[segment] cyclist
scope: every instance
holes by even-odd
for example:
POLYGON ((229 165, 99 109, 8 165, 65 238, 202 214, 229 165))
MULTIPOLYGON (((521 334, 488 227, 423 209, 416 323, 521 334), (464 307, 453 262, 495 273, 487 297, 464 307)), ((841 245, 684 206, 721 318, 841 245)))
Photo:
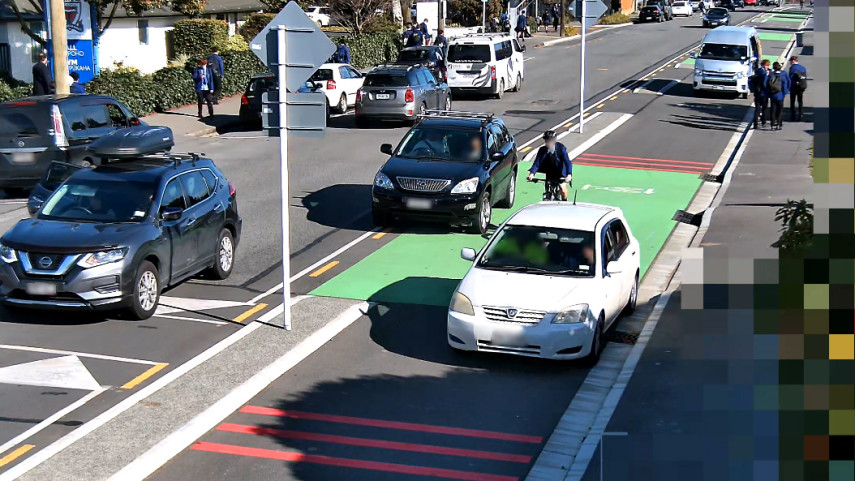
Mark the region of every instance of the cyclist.
POLYGON ((557 136, 554 131, 550 130, 543 133, 544 146, 540 147, 537 153, 528 177, 529 181, 533 180, 535 174, 539 172, 544 173, 547 181, 552 181, 559 182, 563 200, 567 200, 567 188, 566 184, 572 181, 572 163, 568 155, 566 147, 561 143, 557 141, 557 136))

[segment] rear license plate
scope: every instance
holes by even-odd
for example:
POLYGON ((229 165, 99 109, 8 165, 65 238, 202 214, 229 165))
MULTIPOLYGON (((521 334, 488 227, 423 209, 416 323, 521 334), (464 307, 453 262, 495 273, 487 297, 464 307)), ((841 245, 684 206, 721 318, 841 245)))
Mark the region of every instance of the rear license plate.
POLYGON ((417 210, 428 210, 433 208, 433 203, 431 200, 427 199, 410 198, 405 201, 407 208, 417 210))
POLYGON ((644 17, 645 20, 650 20, 653 18, 651 17, 644 17))
POLYGON ((389 94, 376 94, 376 99, 381 100, 387 100, 391 98, 391 95, 389 94))
POLYGON ((12 154, 12 162, 18 164, 24 164, 33 163, 35 159, 34 152, 17 152, 12 154))
POLYGON ((39 296, 55 296, 57 293, 57 286, 55 283, 43 282, 34 282, 30 283, 27 283, 25 287, 27 294, 39 296))

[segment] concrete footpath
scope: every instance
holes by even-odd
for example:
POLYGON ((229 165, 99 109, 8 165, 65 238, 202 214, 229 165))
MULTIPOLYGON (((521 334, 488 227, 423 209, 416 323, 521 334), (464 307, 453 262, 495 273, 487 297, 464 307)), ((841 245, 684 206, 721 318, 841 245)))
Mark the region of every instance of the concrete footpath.
POLYGON ((216 133, 221 129, 234 126, 239 123, 239 116, 241 94, 221 99, 218 105, 214 105, 214 116, 207 117, 207 107, 203 108, 205 117, 201 119, 197 118, 198 108, 195 104, 164 112, 151 114, 142 118, 147 123, 151 125, 170 127, 175 137, 188 136, 202 136, 216 133))

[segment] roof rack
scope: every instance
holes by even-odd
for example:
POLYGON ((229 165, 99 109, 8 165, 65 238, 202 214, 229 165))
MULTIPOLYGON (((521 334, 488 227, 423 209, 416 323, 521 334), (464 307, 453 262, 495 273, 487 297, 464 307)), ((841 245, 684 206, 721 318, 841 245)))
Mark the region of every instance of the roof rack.
POLYGON ((463 35, 457 36, 456 35, 455 39, 462 39, 474 37, 487 38, 491 40, 495 37, 498 38, 509 37, 511 33, 505 32, 484 32, 482 33, 467 33, 463 35))
POLYGON ((389 68, 390 69, 395 68, 393 69, 409 70, 417 66, 415 65, 411 65, 396 63, 382 63, 384 64, 379 64, 372 67, 372 71, 379 69, 389 68))
POLYGON ((485 113, 461 111, 445 110, 437 110, 429 109, 420 114, 416 118, 440 118, 463 119, 478 119, 485 123, 493 120, 495 116, 493 113, 485 113))

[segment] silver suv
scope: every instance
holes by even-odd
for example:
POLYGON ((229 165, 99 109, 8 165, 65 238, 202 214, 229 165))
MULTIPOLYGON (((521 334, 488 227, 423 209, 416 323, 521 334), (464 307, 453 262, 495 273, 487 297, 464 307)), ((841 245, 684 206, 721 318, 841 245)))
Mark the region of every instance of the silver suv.
POLYGON ((363 86, 357 93, 355 115, 357 127, 366 127, 371 120, 382 120, 415 121, 418 116, 429 110, 451 110, 451 93, 447 84, 437 80, 428 69, 420 65, 382 65, 374 68, 366 75, 363 86))

